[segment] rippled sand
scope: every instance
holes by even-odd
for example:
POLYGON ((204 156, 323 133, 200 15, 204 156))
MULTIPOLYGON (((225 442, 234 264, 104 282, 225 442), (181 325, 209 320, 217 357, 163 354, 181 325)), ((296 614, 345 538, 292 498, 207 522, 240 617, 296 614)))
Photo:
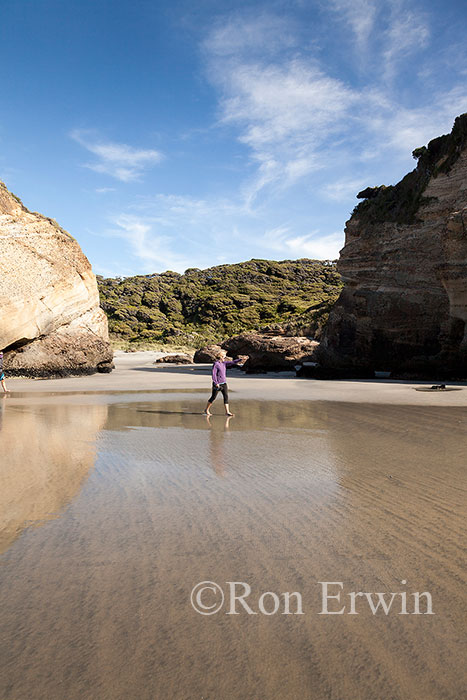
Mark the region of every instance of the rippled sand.
MULTIPOLYGON (((261 401, 234 396, 236 415, 229 421, 219 414, 208 420, 200 414, 207 392, 174 393, 18 394, 1 401, 0 518, 3 530, 0 581, 2 664, 0 695, 1 700, 419 700, 460 700, 465 697, 465 561, 461 558, 465 505, 466 406, 360 404, 329 401, 261 401), (249 602, 258 611, 257 599, 264 591, 302 593, 304 615, 233 615, 202 616, 193 610, 189 597, 194 584, 208 579, 227 589, 226 581, 246 581, 253 589, 249 602), (343 582, 344 592, 431 592, 434 615, 374 614, 362 604, 357 615, 321 615, 321 581, 343 582)), ((340 605, 331 600, 329 608, 335 610, 347 603, 344 596, 340 605)))

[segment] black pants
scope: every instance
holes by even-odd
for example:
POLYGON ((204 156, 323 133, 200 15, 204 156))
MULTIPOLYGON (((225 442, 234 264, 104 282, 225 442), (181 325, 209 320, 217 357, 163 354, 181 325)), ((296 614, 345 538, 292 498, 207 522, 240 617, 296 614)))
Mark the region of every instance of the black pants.
POLYGON ((216 398, 219 391, 223 393, 224 404, 229 404, 228 392, 228 388, 226 382, 217 386, 213 384, 212 387, 212 392, 211 396, 208 401, 209 403, 213 403, 216 398))

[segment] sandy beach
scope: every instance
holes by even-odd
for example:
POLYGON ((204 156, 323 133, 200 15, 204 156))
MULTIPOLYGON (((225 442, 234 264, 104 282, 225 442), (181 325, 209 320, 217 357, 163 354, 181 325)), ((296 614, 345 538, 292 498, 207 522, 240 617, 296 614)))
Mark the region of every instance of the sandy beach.
POLYGON ((385 381, 322 382, 295 378, 292 373, 253 376, 230 370, 228 378, 234 417, 227 421, 218 398, 209 421, 201 414, 210 389, 210 366, 154 366, 154 353, 118 353, 113 374, 50 380, 9 379, 10 396, 0 398, 1 463, 0 500, 2 524, 0 582, 2 665, 1 700, 108 700, 376 700, 460 700, 465 690, 465 563, 462 546, 466 491, 465 476, 467 385, 452 384, 453 391, 429 392, 430 383, 385 381), (226 600, 216 615, 200 614, 194 587, 208 581, 197 600, 206 606, 217 604, 219 588, 226 600), (250 614, 238 601, 232 611, 232 582, 248 585, 250 614), (373 612, 365 591, 374 602, 378 593, 395 594, 393 608, 373 612), (291 603, 291 615, 283 611, 284 593, 300 593, 302 613, 291 603), (363 593, 354 599, 355 613, 351 611, 351 592, 363 593))
MULTIPOLYGON (((229 386, 232 396, 236 393, 244 399, 275 400, 303 400, 426 406, 467 406, 467 383, 449 382, 456 391, 438 392, 419 391, 430 388, 433 383, 425 381, 369 380, 325 381, 297 379, 294 372, 285 372, 251 375, 247 375, 239 370, 229 372, 229 386)), ((155 359, 167 353, 146 351, 130 353, 116 351, 114 360, 116 369, 111 374, 95 374, 90 376, 32 380, 28 379, 9 379, 8 386, 14 392, 114 392, 172 390, 188 389, 193 390, 203 390, 208 396, 210 391, 210 365, 154 365, 155 359)))

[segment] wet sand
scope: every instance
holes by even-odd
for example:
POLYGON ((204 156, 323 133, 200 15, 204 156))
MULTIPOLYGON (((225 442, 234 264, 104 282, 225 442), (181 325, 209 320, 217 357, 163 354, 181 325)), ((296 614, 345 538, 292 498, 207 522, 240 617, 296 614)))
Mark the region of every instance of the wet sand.
MULTIPOLYGON (((456 390, 443 392, 423 392, 416 389, 430 389, 431 382, 376 380, 322 381, 295 378, 295 372, 286 372, 252 375, 247 375, 238 369, 230 369, 228 373, 229 390, 245 399, 284 400, 314 400, 359 403, 368 403, 429 406, 467 406, 467 384, 450 382, 449 386, 456 390)), ((39 380, 19 379, 8 379, 8 387, 15 392, 64 392, 89 393, 141 391, 159 392, 164 391, 199 390, 206 394, 210 393, 210 365, 169 366, 165 365, 154 365, 154 359, 165 353, 147 352, 124 353, 119 351, 115 355, 116 370, 109 374, 97 374, 89 376, 39 380)))
MULTIPOLYGON (((209 422, 201 413, 209 386, 208 368, 152 368, 147 355, 120 358, 118 371, 109 376, 44 381, 10 380, 13 396, 1 399, 0 550, 1 659, 0 696, 3 700, 296 700, 459 700, 465 696, 465 562, 462 551, 466 494, 465 472, 467 388, 442 394, 414 391, 420 383, 316 382, 285 376, 248 377, 231 374, 233 419, 224 419, 219 401, 209 422), (252 616, 237 605, 238 614, 199 615, 189 601, 193 586, 207 580, 218 583, 227 594, 229 580, 250 584, 252 616), (358 615, 348 615, 348 592, 399 592, 406 589, 409 613, 414 609, 412 592, 431 592, 434 615, 399 615, 401 595, 387 616, 358 601, 358 615), (261 614, 257 598, 264 592, 301 592, 303 615, 261 614), (347 607, 343 615, 320 615, 323 599, 320 581, 343 582, 341 602, 329 600, 329 611, 347 607)), ((208 591, 202 601, 213 602, 208 591)))

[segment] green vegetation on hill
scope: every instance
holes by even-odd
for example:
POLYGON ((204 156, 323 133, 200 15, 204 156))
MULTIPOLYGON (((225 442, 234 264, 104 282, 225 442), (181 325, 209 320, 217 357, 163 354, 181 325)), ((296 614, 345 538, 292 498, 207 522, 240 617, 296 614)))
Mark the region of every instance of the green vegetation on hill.
POLYGON ((107 278, 97 277, 102 307, 108 316, 110 332, 113 338, 139 345, 153 343, 199 347, 209 343, 218 342, 236 334, 279 324, 291 332, 317 336, 342 288, 341 279, 333 262, 302 259, 295 261, 283 261, 253 260, 242 263, 214 267, 204 270, 189 268, 183 275, 170 271, 159 274, 121 278, 107 278))

